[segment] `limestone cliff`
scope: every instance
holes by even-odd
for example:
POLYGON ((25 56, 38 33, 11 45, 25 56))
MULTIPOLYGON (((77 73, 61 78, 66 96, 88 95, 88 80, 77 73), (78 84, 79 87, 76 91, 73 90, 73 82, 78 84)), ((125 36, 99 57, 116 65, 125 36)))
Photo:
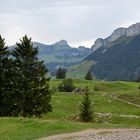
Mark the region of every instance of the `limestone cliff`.
POLYGON ((135 36, 140 34, 140 23, 135 23, 137 24, 134 24, 130 26, 127 28, 119 28, 114 31, 110 36, 104 39, 100 38, 97 39, 92 47, 92 50, 93 52, 99 48, 103 47, 107 48, 111 46, 110 44, 112 44, 112 43, 117 41, 119 39, 123 37, 128 37, 135 36))

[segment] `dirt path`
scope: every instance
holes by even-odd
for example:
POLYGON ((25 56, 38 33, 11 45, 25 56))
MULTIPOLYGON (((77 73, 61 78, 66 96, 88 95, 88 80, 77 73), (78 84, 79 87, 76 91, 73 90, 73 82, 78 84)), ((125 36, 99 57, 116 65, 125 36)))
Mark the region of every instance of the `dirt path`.
POLYGON ((44 138, 38 139, 41 140, 140 140, 140 129, 90 129, 86 130, 78 132, 62 134, 51 136, 44 138))
POLYGON ((126 103, 130 105, 132 105, 136 107, 140 108, 140 105, 135 104, 131 102, 121 99, 120 99, 116 97, 113 98, 115 99, 122 102, 126 103))

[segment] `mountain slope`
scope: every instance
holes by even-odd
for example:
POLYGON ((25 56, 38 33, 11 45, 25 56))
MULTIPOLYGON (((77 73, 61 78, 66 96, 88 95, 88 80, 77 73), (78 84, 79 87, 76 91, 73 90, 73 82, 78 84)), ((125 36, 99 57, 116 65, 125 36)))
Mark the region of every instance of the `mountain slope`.
POLYGON ((67 78, 77 78, 84 79, 87 73, 91 67, 95 62, 91 60, 92 61, 88 61, 87 60, 83 61, 77 64, 67 67, 67 76, 66 74, 67 78))
POLYGON ((119 28, 114 31, 110 36, 104 39, 101 38, 97 39, 92 47, 92 53, 87 56, 83 61, 73 66, 69 67, 68 68, 68 74, 73 75, 78 75, 76 76, 82 78, 86 75, 81 75, 82 72, 90 70, 92 74, 97 79, 114 81, 117 80, 125 80, 129 81, 130 80, 134 81, 140 79, 140 23, 137 23, 132 25, 127 28, 119 28), (85 64, 83 63, 88 63, 91 62, 95 62, 90 65, 83 67, 85 64))
POLYGON ((140 35, 137 35, 137 36, 122 38, 124 39, 119 40, 109 48, 102 47, 98 49, 94 52, 89 55, 85 60, 92 60, 96 62, 90 69, 90 71, 94 74, 97 79, 112 80, 137 80, 140 76, 140 35))
POLYGON ((46 45, 39 43, 34 42, 34 46, 37 47, 38 47, 39 51, 39 57, 45 61, 47 60, 47 62, 76 62, 81 60, 85 57, 90 53, 90 49, 83 47, 76 48, 72 48, 72 47, 68 45, 67 41, 63 40, 62 40, 58 42, 57 42, 54 44, 50 45, 46 45))

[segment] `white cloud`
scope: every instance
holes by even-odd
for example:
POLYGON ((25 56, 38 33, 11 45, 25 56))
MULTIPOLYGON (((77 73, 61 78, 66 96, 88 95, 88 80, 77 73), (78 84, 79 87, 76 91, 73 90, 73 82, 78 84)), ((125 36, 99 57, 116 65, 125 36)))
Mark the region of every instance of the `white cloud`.
POLYGON ((93 46, 93 41, 95 41, 95 39, 91 39, 93 40, 87 40, 80 42, 76 42, 72 43, 74 42, 68 43, 71 45, 69 46, 75 47, 76 47, 76 48, 80 46, 84 46, 90 48, 91 48, 92 44, 93 46))
POLYGON ((26 0, 22 1, 16 0, 5 0, 0 2, 0 28, 1 34, 5 37, 8 44, 12 44, 17 41, 25 34, 30 35, 34 40, 45 43, 52 43, 61 39, 66 39, 72 44, 78 45, 82 45, 90 46, 90 44, 93 44, 94 40, 99 37, 106 37, 110 35, 113 30, 121 26, 129 26, 129 25, 140 21, 140 8, 139 10, 140 0, 105 0, 107 1, 99 0, 56 0, 26 0))

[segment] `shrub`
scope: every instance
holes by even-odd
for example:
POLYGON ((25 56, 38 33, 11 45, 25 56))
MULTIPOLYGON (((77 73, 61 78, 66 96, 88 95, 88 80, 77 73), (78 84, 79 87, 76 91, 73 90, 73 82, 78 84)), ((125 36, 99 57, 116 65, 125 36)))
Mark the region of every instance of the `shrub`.
POLYGON ((73 91, 75 87, 74 88, 73 80, 71 79, 64 79, 62 83, 60 83, 60 85, 58 87, 59 91, 64 92, 72 92, 73 91))
POLYGON ((97 86, 95 86, 94 89, 94 91, 99 91, 99 87, 97 86))

